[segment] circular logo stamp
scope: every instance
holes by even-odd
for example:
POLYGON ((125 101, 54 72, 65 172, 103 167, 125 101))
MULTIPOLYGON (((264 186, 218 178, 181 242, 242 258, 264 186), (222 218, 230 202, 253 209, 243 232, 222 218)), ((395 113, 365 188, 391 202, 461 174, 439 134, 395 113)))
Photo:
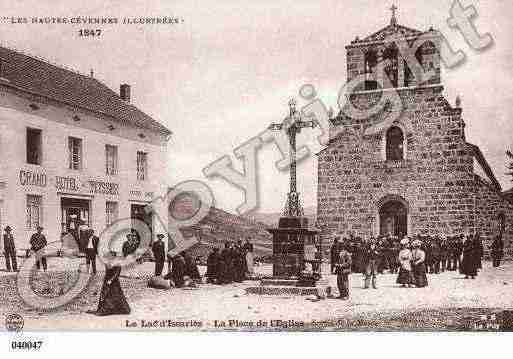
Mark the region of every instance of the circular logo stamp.
POLYGON ((8 331, 15 331, 17 332, 22 330, 24 325, 24 320, 22 316, 16 313, 11 313, 6 316, 5 321, 5 326, 8 331))

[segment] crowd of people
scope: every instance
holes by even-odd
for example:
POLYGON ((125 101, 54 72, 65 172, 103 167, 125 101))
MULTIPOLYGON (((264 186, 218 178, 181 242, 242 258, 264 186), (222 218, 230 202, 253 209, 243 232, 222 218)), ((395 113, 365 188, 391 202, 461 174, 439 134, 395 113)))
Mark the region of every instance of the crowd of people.
MULTIPOLYGON (((253 274, 254 268, 253 246, 247 239, 244 245, 241 240, 236 242, 226 242, 224 248, 221 250, 215 246, 209 254, 206 262, 207 266, 207 270, 205 275, 207 283, 220 284, 228 284, 234 282, 241 282, 253 274)), ((168 273, 163 279, 171 279, 173 287, 182 287, 186 284, 187 280, 191 280, 195 282, 201 282, 201 276, 197 266, 201 261, 201 257, 193 258, 190 253, 183 251, 176 255, 170 256, 165 253, 165 245, 163 241, 165 235, 159 234, 156 241, 152 244, 152 250, 155 263, 155 277, 162 276, 165 261, 167 258, 168 264, 168 273)))
MULTIPOLYGON (((397 283, 404 287, 424 287, 428 286, 427 273, 438 274, 445 271, 458 271, 467 278, 474 279, 482 267, 482 260, 484 253, 483 243, 480 235, 476 233, 475 235, 435 236, 427 236, 417 235, 410 237, 406 236, 400 240, 395 236, 391 235, 381 236, 367 240, 353 237, 341 239, 336 237, 330 251, 332 273, 336 273, 340 296, 343 300, 348 297, 348 273, 362 273, 364 277, 363 288, 377 288, 377 276, 387 270, 391 273, 397 273, 397 283), (348 252, 351 258, 347 259, 348 252), (346 267, 350 262, 350 268, 346 267)), ((503 254, 503 242, 501 236, 497 236, 493 241, 490 252, 492 257, 494 267, 499 267, 503 254)))
POLYGON ((254 273, 254 265, 253 246, 248 240, 243 244, 241 240, 234 243, 226 242, 224 247, 220 252, 218 248, 214 248, 207 258, 207 270, 206 275, 208 283, 221 284, 228 284, 234 282, 241 282, 245 280, 254 273))
MULTIPOLYGON (((480 234, 473 235, 435 236, 414 235, 410 237, 406 236, 401 239, 392 235, 387 235, 366 239, 358 237, 335 238, 330 251, 331 272, 337 275, 337 283, 340 299, 349 299, 349 274, 354 273, 363 273, 363 288, 377 288, 377 276, 387 271, 397 275, 396 283, 404 287, 416 287, 420 288, 428 286, 428 274, 438 274, 445 271, 458 271, 467 278, 475 279, 482 266, 484 251, 483 244, 480 234)), ((253 246, 248 239, 245 243, 240 240, 235 242, 226 242, 223 249, 213 248, 206 261, 207 270, 205 275, 207 283, 223 285, 243 281, 253 276, 254 272, 253 246)), ((155 264, 154 276, 163 280, 169 280, 170 286, 179 288, 203 281, 198 268, 202 258, 194 258, 186 250, 172 256, 167 253, 164 241, 167 235, 159 234, 151 247, 155 264), (166 260, 168 265, 168 274, 161 277, 166 260)), ((93 312, 98 315, 125 314, 131 312, 119 282, 121 266, 106 263, 106 269, 97 310, 93 312)), ((79 251, 85 254, 86 271, 96 275, 96 258, 98 254, 99 239, 93 229, 88 229, 79 243, 79 251)), ((30 238, 30 253, 36 255, 36 268, 46 271, 48 266, 45 250, 48 243, 40 225, 30 238)), ((5 256, 7 271, 18 270, 17 266, 15 242, 11 226, 5 226, 1 250, 5 256)), ((490 248, 490 253, 494 267, 499 267, 504 253, 504 245, 501 234, 494 238, 490 248)), ((136 231, 126 234, 126 239, 123 243, 121 256, 125 257, 137 250, 141 242, 136 231)), ((63 233, 62 242, 77 240, 68 233, 63 233)))

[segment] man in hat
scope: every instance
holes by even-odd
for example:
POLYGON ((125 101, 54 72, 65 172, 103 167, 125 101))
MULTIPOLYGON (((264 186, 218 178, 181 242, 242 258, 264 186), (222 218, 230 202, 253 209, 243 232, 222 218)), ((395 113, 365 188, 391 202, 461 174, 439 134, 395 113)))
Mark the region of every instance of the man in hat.
POLYGON ((331 273, 335 273, 335 268, 339 259, 339 251, 340 253, 339 243, 340 237, 335 237, 334 241, 330 249, 330 271, 331 273))
POLYGON ((441 272, 444 272, 447 268, 447 271, 449 267, 448 264, 449 254, 449 250, 447 238, 443 233, 440 240, 440 257, 441 269, 440 267, 441 272))
POLYGON ((430 259, 431 259, 429 264, 430 266, 430 273, 439 274, 440 270, 441 254, 440 243, 440 239, 438 236, 434 236, 436 237, 432 238, 431 243, 430 250, 431 248, 430 259))
POLYGON ((351 263, 352 265, 351 255, 347 249, 347 246, 343 245, 339 255, 339 257, 335 266, 336 267, 335 271, 337 275, 337 285, 339 293, 339 299, 345 300, 349 298, 349 275, 351 272, 351 263))
POLYGON ((37 232, 32 235, 30 240, 31 250, 35 253, 37 257, 36 264, 37 269, 39 270, 42 263, 45 273, 47 269, 47 262, 44 251, 46 246, 47 246, 47 242, 46 238, 42 233, 44 227, 38 226, 37 228, 37 232))
POLYGON ((493 242, 491 246, 491 255, 493 262, 493 267, 499 267, 504 251, 504 243, 502 239, 502 233, 501 233, 495 237, 493 242))
POLYGON ((207 283, 219 283, 219 281, 218 268, 220 259, 219 250, 217 247, 214 247, 212 251, 208 256, 207 261, 207 270, 206 275, 207 279, 207 283))
POLYGON ((181 254, 178 254, 172 257, 172 270, 171 277, 174 283, 174 286, 178 288, 182 288, 184 286, 185 282, 184 277, 186 273, 186 266, 185 261, 181 254))
POLYGON ((97 273, 96 266, 96 257, 98 253, 98 249, 99 239, 94 233, 94 229, 90 228, 87 231, 87 235, 85 247, 86 261, 86 270, 88 274, 90 266, 92 267, 92 273, 95 274, 97 273))
POLYGON ((6 267, 8 272, 12 271, 11 270, 11 265, 12 263, 12 268, 16 273, 17 269, 16 252, 14 238, 12 234, 12 227, 8 226, 4 229, 5 233, 3 237, 3 251, 6 261, 6 267))
POLYGON ((152 250, 155 262, 155 276, 161 276, 164 266, 166 256, 165 251, 165 245, 163 241, 164 236, 166 235, 160 233, 158 234, 157 235, 157 240, 153 243, 152 248, 152 250))
POLYGON ((367 242, 363 251, 362 265, 363 265, 365 277, 364 282, 364 289, 368 289, 370 284, 372 283, 372 287, 377 290, 376 281, 376 277, 378 270, 379 259, 381 254, 379 249, 377 246, 376 240, 372 237, 369 242, 367 242))

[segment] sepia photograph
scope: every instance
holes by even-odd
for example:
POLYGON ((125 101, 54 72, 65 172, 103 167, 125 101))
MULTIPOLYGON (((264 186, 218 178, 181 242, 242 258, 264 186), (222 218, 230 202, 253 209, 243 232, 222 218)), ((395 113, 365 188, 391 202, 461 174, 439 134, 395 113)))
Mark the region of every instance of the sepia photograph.
POLYGON ((47 1, 3 2, 0 23, 0 323, 11 352, 41 351, 46 342, 28 333, 102 332, 141 333, 221 333, 229 335, 268 333, 357 333, 501 333, 513 331, 513 35, 511 28, 513 3, 497 0, 380 1, 376 0, 250 1, 59 2, 47 1))

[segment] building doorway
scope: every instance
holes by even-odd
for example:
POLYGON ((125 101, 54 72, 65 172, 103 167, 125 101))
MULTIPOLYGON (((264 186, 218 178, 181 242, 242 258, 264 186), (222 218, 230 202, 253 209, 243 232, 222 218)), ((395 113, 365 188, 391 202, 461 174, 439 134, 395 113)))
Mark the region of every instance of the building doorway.
POLYGON ((83 251, 87 242, 87 229, 89 229, 91 224, 90 208, 90 200, 74 198, 62 197, 61 200, 61 222, 62 232, 68 233, 72 234, 78 246, 80 251, 83 251))
POLYGON ((402 201, 398 200, 389 200, 382 204, 379 210, 380 234, 383 235, 391 234, 399 238, 403 238, 407 233, 407 207, 402 201))

